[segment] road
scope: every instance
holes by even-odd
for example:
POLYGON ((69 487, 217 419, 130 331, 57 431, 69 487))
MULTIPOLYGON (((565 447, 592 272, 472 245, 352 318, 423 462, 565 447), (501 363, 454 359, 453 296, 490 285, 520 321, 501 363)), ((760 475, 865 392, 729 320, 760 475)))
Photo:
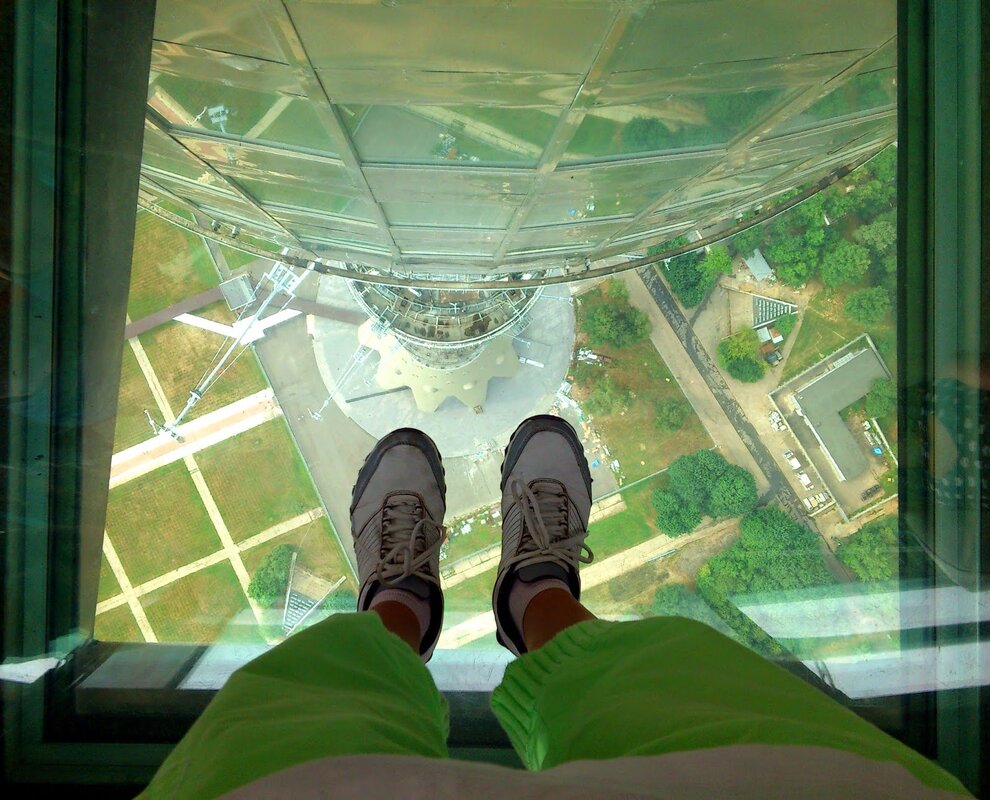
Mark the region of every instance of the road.
POLYGON ((805 516, 803 505, 733 395, 730 389, 663 281, 651 266, 637 272, 680 342, 721 408, 724 415, 732 425, 753 459, 769 483, 769 487, 762 500, 774 499, 797 520, 818 532, 814 522, 805 516))

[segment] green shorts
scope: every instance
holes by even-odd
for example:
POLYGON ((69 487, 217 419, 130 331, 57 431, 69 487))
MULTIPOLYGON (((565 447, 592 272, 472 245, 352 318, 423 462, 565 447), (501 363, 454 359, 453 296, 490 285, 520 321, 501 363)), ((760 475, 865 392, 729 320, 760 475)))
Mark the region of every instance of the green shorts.
MULTIPOLYGON (((872 760, 897 762, 928 786, 967 794, 952 775, 794 676, 699 622, 682 618, 666 617, 630 622, 587 621, 563 631, 543 647, 508 664, 502 684, 492 693, 492 708, 527 769, 538 770, 571 761, 669 753, 740 744, 815 745, 850 751, 872 760)), ((237 671, 162 765, 142 797, 214 797, 299 763, 335 755, 386 754, 446 758, 449 721, 446 702, 423 664, 401 640, 386 630, 375 613, 338 614, 294 636, 237 671)))

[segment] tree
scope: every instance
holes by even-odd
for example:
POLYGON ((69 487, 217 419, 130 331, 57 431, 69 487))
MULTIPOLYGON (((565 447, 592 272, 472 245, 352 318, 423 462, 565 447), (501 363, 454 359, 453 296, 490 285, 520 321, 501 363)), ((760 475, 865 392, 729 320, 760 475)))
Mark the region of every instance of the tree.
POLYGON ((353 590, 345 585, 328 596, 323 603, 323 607, 327 610, 333 613, 337 613, 352 612, 356 610, 357 602, 357 596, 353 590))
POLYGON ((678 430, 682 427, 690 412, 690 407, 686 401, 677 397, 663 399, 656 404, 655 415, 655 423, 658 429, 663 432, 672 432, 678 430))
POLYGON ((709 248, 708 252, 699 263, 698 268, 704 282, 710 282, 712 286, 717 281, 720 274, 732 274, 732 260, 728 250, 725 246, 716 245, 709 248))
POLYGON ((874 287, 857 291, 848 295, 844 303, 844 312, 847 317, 860 324, 866 326, 875 324, 881 321, 889 311, 890 307, 889 297, 885 289, 881 287, 874 287))
POLYGON ((818 537, 796 522, 780 508, 771 506, 754 511, 740 521, 740 537, 726 550, 710 559, 699 571, 697 578, 698 593, 738 634, 745 644, 767 654, 781 653, 781 647, 768 637, 747 617, 738 610, 733 600, 742 595, 828 585, 834 582, 824 563, 818 537))
POLYGON ((703 301, 710 287, 706 286, 702 280, 702 275, 698 267, 698 256, 695 252, 686 254, 672 258, 663 266, 663 273, 673 291, 685 307, 690 308, 697 306, 703 301))
POLYGON ((783 316, 777 319, 774 324, 780 334, 786 338, 788 336, 792 333, 797 323, 797 313, 783 316))
POLYGON ((732 635, 731 631, 717 614, 702 598, 682 584, 665 584, 658 588, 648 609, 650 614, 654 616, 673 616, 693 619, 714 628, 727 635, 732 635))
POLYGON ((896 388, 892 380, 877 379, 873 381, 871 388, 866 396, 865 407, 867 416, 873 418, 885 417, 894 410, 896 403, 896 388))
POLYGON ((707 508, 714 518, 740 516, 753 510, 758 500, 755 480, 751 473, 741 467, 734 465, 729 465, 727 469, 717 478, 712 487, 707 508))
POLYGON ((642 312, 626 304, 613 303, 609 305, 599 305, 585 316, 583 327, 589 335, 593 346, 611 345, 619 349, 644 339, 649 335, 650 325, 647 316, 642 312))
POLYGON ((763 245, 765 236, 766 228, 764 225, 754 225, 736 234, 729 242, 740 256, 747 258, 757 249, 763 245))
POLYGON ((585 411, 593 415, 603 415, 626 410, 631 402, 631 396, 629 391, 623 387, 618 386, 610 375, 601 372, 595 379, 590 393, 584 404, 585 411))
POLYGON ((890 183, 896 180, 897 174, 897 148, 893 146, 888 146, 865 165, 865 168, 871 173, 874 178, 883 183, 890 183))
POLYGON ((290 577, 290 572, 294 550, 290 545, 283 544, 275 547, 266 557, 255 572, 250 581, 248 589, 248 596, 258 601, 261 605, 269 607, 273 606, 285 597, 290 577))
POLYGON ((730 362, 726 368, 731 377, 742 382, 755 383, 762 379, 766 370, 766 364, 762 359, 750 358, 736 359, 730 362))
POLYGON ((870 258, 868 250, 864 247, 843 239, 827 251, 823 258, 821 268, 821 276, 826 285, 832 288, 836 288, 841 285, 855 283, 862 279, 870 265, 870 258))
POLYGON ((840 561, 850 568, 860 580, 869 581, 891 580, 898 575, 898 551, 897 534, 898 526, 896 517, 885 517, 868 524, 842 542, 836 550, 836 554, 840 561))
POLYGON ((896 242, 897 234, 895 222, 885 215, 870 223, 858 227, 853 235, 857 242, 869 248, 877 254, 883 254, 896 242))
POLYGON ((813 264, 803 261, 790 262, 780 263, 775 266, 776 275, 780 281, 788 285, 798 287, 803 286, 813 273, 813 264))
POLYGON ((760 345, 758 337, 754 329, 749 328, 744 329, 724 339, 719 343, 718 350, 719 359, 722 366, 727 368, 729 363, 737 359, 752 358, 758 354, 760 345))
POLYGON ((692 501, 688 501, 672 492, 661 489, 655 489, 652 494, 652 503, 656 512, 656 522, 661 531, 669 536, 678 536, 692 531, 701 521, 702 516, 698 505, 692 501))

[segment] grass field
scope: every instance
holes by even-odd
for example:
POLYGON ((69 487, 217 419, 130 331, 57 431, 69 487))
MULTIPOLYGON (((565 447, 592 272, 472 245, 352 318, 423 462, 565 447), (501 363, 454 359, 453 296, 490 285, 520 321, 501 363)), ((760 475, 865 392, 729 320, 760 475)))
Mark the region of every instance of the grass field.
POLYGON ((349 566, 334 537, 328 520, 324 517, 300 527, 289 533, 258 546, 242 552, 242 560, 249 574, 253 574, 275 546, 286 544, 292 546, 297 551, 297 565, 302 568, 326 580, 334 582, 342 575, 348 577, 345 585, 356 591, 356 582, 349 566))
POLYGON ((253 254, 220 245, 221 250, 227 263, 228 268, 233 271, 259 260, 259 257, 253 254))
POLYGON ((101 558, 101 566, 97 602, 101 602, 119 594, 121 590, 118 582, 105 556, 101 558))
POLYGON ((118 399, 114 444, 114 452, 119 452, 150 438, 153 434, 144 412, 148 410, 156 417, 160 416, 153 396, 136 358, 129 344, 125 343, 123 349, 121 375, 118 399))
POLYGON ((816 292, 804 313, 800 328, 797 332, 797 338, 783 368, 782 383, 805 370, 840 347, 864 333, 869 333, 892 374, 896 374, 896 330, 892 311, 879 325, 864 326, 847 318, 842 310, 845 299, 850 293, 865 287, 859 286, 846 286, 835 291, 823 288, 816 292))
POLYGON ((231 619, 250 608, 230 563, 225 561, 204 569, 142 597, 141 603, 159 640, 165 642, 211 642, 220 638, 231 619))
MULTIPOLYGON (((171 322, 144 334, 140 338, 174 413, 178 414, 186 403, 190 392, 199 382, 207 371, 217 350, 230 341, 221 335, 178 322, 171 322)), ((194 419, 244 397, 266 388, 268 385, 251 347, 218 379, 186 419, 194 419)))
MULTIPOLYGON (((570 375, 574 383, 573 396, 580 402, 587 398, 596 377, 605 370, 618 387, 630 391, 633 399, 627 409, 593 417, 593 423, 612 453, 619 461, 627 482, 637 480, 667 466, 678 456, 709 447, 712 443, 697 416, 691 411, 680 430, 673 432, 661 432, 654 423, 656 403, 669 398, 676 398, 687 403, 680 388, 651 342, 647 340, 621 349, 605 346, 595 347, 595 352, 613 358, 612 362, 604 366, 596 366, 575 361, 572 365, 570 375)), ((608 286, 607 282, 581 296, 576 310, 579 332, 583 318, 597 306, 609 302, 603 291, 608 286)))
POLYGON ((101 614, 96 617, 95 624, 95 638, 100 641, 117 642, 143 642, 144 638, 128 605, 124 604, 101 614))
POLYGON ((666 485, 666 476, 660 475, 623 491, 621 495, 626 504, 626 510, 594 522, 590 525, 587 543, 596 555, 596 560, 601 560, 661 534, 655 523, 656 514, 653 508, 651 496, 653 489, 666 485))
POLYGON ((492 569, 463 581, 444 592, 447 611, 453 613, 477 614, 491 609, 491 597, 496 575, 496 565, 492 569))
POLYGON ((111 490, 107 512, 107 530, 131 583, 136 586, 220 549, 220 542, 184 463, 180 461, 166 466, 111 490))
POLYGON ((296 449, 283 419, 277 418, 198 453, 197 462, 235 542, 259 533, 272 526, 319 506, 320 502, 306 468, 296 449))
POLYGON ((449 564, 501 541, 501 519, 493 519, 488 513, 471 515, 471 530, 467 533, 460 533, 462 525, 468 518, 464 518, 448 523, 449 538, 444 551, 444 564, 449 564))
POLYGON ((218 285, 219 277, 209 252, 201 238, 148 212, 139 211, 137 217, 128 304, 128 313, 132 320, 139 320, 182 299, 218 285))

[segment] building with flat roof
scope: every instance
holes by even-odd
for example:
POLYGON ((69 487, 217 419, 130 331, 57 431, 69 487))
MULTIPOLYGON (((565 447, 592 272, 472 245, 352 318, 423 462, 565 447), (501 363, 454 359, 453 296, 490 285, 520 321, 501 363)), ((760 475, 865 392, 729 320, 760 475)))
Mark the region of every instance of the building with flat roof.
POLYGON ((743 260, 756 281, 775 280, 775 275, 772 269, 760 250, 757 248, 751 255, 743 260))
POLYGON ((829 462, 841 481, 849 480, 865 472, 869 465, 862 447, 840 415, 842 410, 865 396, 875 380, 891 378, 886 367, 872 348, 866 348, 843 356, 834 363, 828 371, 817 377, 794 393, 795 405, 821 446, 829 462))

